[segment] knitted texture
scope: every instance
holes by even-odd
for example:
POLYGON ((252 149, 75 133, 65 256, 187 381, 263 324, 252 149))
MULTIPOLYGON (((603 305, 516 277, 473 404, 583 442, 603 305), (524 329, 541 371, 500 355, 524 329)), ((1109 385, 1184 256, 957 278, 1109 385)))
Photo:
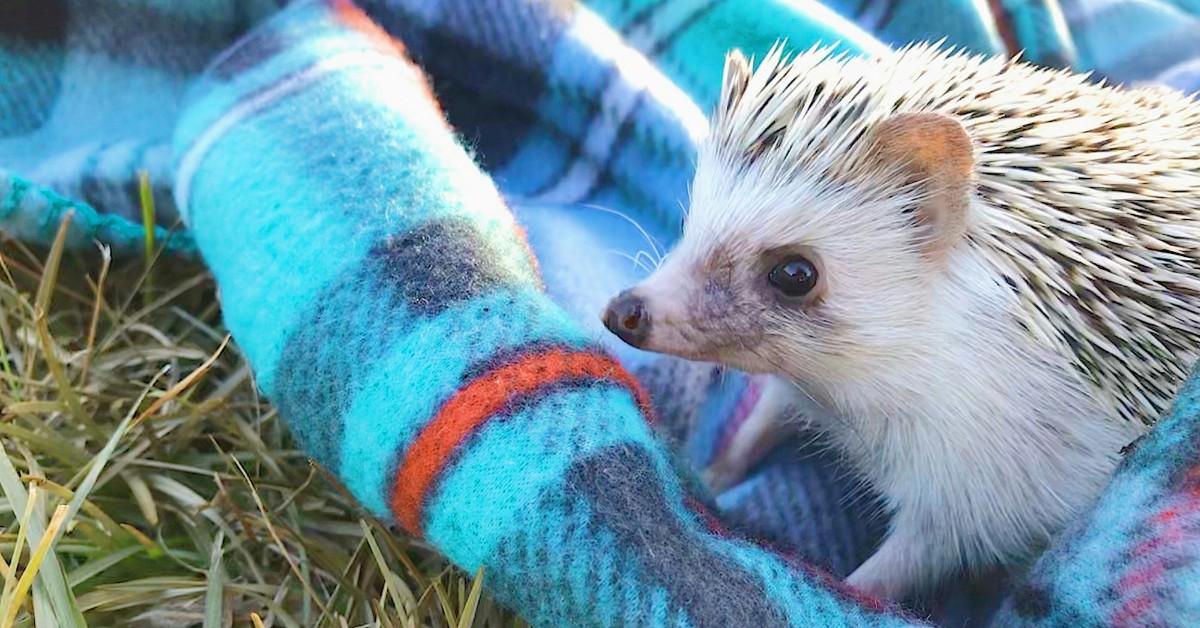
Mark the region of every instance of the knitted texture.
MULTIPOLYGON (((150 172, 167 249, 189 255, 195 238, 221 284, 227 322, 255 368, 257 378, 313 457, 339 474, 369 510, 423 535, 461 566, 485 566, 497 594, 532 620, 555 625, 795 623, 825 625, 902 621, 813 584, 824 577, 713 531, 695 502, 714 503, 738 533, 804 557, 842 576, 870 554, 886 522, 876 503, 818 442, 779 451, 715 502, 695 492, 684 466, 702 467, 722 448, 757 399, 753 380, 737 373, 650 355, 608 342, 595 317, 607 296, 634 282, 674 239, 705 112, 715 99, 725 47, 759 52, 780 36, 798 50, 822 40, 862 54, 890 45, 941 38, 979 52, 1015 52, 1039 63, 1089 70, 1127 82, 1155 80, 1188 89, 1196 68, 1186 35, 1153 43, 1197 15, 1195 0, 1024 1, 758 2, 679 0, 574 3, 545 0, 366 0, 361 4, 428 74, 437 104, 397 48, 352 11, 306 1, 279 14, 275 0, 192 2, 13 0, 0 12, 0 229, 27 240, 47 242, 64 211, 74 211, 71 244, 86 247, 94 237, 121 250, 142 244, 133 181, 138 169, 150 172), (669 458, 640 418, 646 398, 657 409, 659 432, 686 460, 669 458), (193 230, 179 232, 174 198, 191 216, 193 230), (608 355, 614 355, 647 386, 643 395, 608 355), (517 224, 523 226, 542 272, 536 271, 517 224)), ((1079 543, 1073 536, 1051 552, 1058 576, 1036 571, 1032 590, 1011 600, 999 623, 1098 623, 1085 603, 1089 592, 1105 591, 1106 618, 1128 605, 1125 622, 1189 625, 1196 593, 1172 554, 1157 562, 1122 559, 1179 535, 1157 523, 1079 543), (1151 573, 1124 580, 1125 566, 1144 563, 1151 573)), ((956 584, 920 611, 946 625, 982 625, 995 605, 1002 581, 956 584)), ((1160 489, 1159 475, 1139 473, 1153 461, 1140 458, 1125 470, 1088 525, 1121 516, 1120 491, 1160 489)))

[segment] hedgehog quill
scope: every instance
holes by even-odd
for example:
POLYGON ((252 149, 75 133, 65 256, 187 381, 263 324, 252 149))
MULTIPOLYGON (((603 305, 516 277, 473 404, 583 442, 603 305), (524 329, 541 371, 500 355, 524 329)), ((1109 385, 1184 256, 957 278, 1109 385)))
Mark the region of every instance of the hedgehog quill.
POLYGON ((1125 448, 1164 412, 1200 348, 1200 102, 1162 89, 1115 89, 1069 73, 1035 68, 1014 60, 978 57, 917 45, 880 58, 846 58, 817 49, 787 59, 778 46, 755 68, 736 50, 726 60, 722 94, 699 154, 684 231, 678 245, 646 280, 612 299, 603 317, 610 330, 633 346, 772 375, 759 403, 728 449, 705 473, 714 490, 736 481, 763 451, 793 429, 789 416, 808 422, 883 496, 892 516, 886 540, 847 582, 877 595, 898 599, 928 591, 949 577, 994 566, 1021 567, 1098 495, 1125 448))

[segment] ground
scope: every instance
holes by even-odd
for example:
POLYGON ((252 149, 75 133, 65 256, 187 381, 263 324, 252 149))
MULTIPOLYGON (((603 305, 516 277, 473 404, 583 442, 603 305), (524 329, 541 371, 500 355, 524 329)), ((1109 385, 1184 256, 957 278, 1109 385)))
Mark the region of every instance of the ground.
POLYGON ((479 591, 474 578, 447 565, 430 550, 364 513, 335 481, 296 449, 275 409, 256 395, 250 370, 222 327, 213 282, 201 266, 158 257, 151 246, 145 256, 108 261, 102 251, 63 252, 0 241, 0 483, 1 627, 31 625, 79 625, 104 626, 524 626, 479 591))

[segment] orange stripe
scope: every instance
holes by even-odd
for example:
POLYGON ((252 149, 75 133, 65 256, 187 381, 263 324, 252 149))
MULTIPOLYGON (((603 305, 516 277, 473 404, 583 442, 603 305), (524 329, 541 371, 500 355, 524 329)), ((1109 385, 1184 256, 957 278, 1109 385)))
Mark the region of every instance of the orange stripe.
POLYGON ((411 534, 420 536, 426 498, 432 486, 456 449, 485 422, 514 402, 554 383, 568 379, 596 379, 613 381, 629 388, 645 417, 651 418, 649 399, 636 381, 617 363, 607 356, 558 348, 523 356, 514 362, 502 365, 481 375, 457 391, 441 408, 433 419, 423 428, 407 451, 396 477, 391 498, 391 507, 398 522, 411 534))
POLYGON ((429 104, 444 121, 445 115, 424 74, 408 57, 405 46, 398 40, 394 38, 350 0, 329 0, 335 18, 344 25, 364 36, 373 45, 384 53, 393 54, 404 59, 411 69, 416 80, 416 86, 425 97, 429 104))
POLYGON ((519 225, 514 225, 514 229, 519 242, 523 248, 530 264, 535 281, 539 290, 544 291, 545 288, 536 254, 529 243, 527 233, 525 229, 519 225))
POLYGON ((384 50, 395 53, 399 56, 406 57, 406 51, 401 42, 392 37, 350 0, 333 0, 331 4, 335 15, 343 24, 364 35, 374 43, 384 50))

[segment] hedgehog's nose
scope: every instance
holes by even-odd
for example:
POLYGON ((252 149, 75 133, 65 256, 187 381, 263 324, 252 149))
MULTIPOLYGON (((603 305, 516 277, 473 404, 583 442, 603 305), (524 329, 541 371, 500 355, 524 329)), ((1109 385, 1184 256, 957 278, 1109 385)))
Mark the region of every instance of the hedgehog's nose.
POLYGON ((641 347, 648 337, 650 326, 650 318, 642 298, 634 294, 632 290, 626 290, 610 301, 603 316, 603 321, 606 327, 626 343, 635 347, 641 347))

